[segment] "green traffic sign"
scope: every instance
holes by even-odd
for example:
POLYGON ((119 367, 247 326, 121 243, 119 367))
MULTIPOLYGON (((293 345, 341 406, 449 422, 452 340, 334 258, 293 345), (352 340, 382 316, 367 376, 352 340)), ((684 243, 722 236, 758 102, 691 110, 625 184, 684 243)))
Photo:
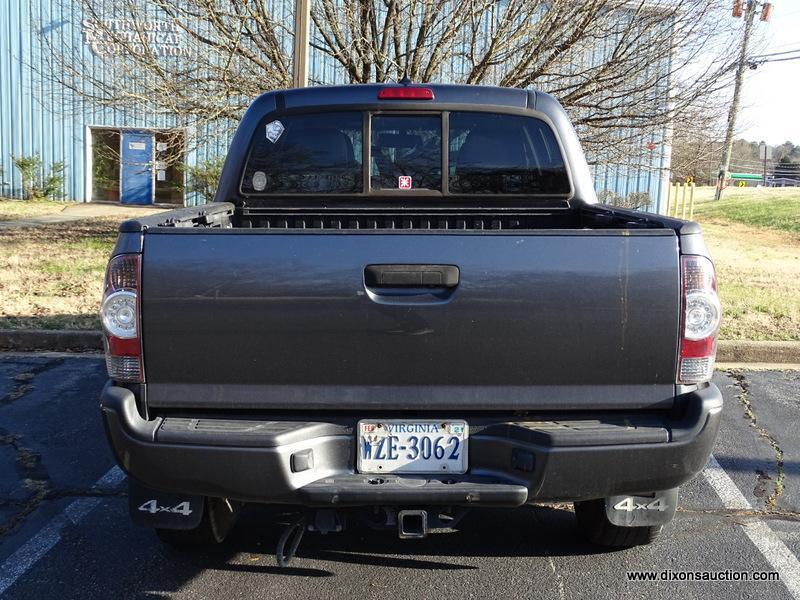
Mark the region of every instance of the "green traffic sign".
POLYGON ((758 174, 748 173, 731 173, 730 176, 731 179, 754 180, 761 180, 763 175, 758 174))

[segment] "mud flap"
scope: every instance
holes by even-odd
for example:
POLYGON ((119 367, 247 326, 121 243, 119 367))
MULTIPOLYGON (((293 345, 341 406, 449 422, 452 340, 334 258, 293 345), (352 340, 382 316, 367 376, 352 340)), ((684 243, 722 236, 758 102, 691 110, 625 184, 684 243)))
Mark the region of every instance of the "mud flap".
POLYGON ((605 505, 607 518, 610 523, 617 526, 626 527, 654 526, 663 525, 671 521, 676 511, 678 495, 678 487, 669 490, 661 491, 649 495, 635 496, 612 496, 605 499, 605 505))
POLYGON ((129 477, 129 508, 132 520, 138 525, 149 527, 167 529, 193 529, 199 525, 203 516, 205 504, 203 496, 184 494, 176 494, 155 490, 147 487, 129 477))

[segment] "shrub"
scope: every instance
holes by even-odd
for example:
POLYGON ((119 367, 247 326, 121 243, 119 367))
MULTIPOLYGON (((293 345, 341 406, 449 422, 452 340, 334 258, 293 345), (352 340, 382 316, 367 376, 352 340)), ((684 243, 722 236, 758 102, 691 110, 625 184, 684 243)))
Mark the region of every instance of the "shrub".
POLYGON ((633 192, 626 197, 619 206, 637 210, 644 210, 648 209, 651 203, 650 193, 646 192, 633 192))
POLYGON ((205 202, 212 202, 214 197, 221 174, 224 161, 224 157, 214 157, 200 162, 195 166, 185 165, 181 167, 188 177, 185 191, 197 193, 203 198, 205 202))
POLYGON ((598 200, 600 203, 617 207, 639 210, 646 209, 650 206, 651 202, 650 194, 647 192, 633 192, 624 197, 612 190, 603 190, 598 193, 598 200))
POLYGON ((613 190, 605 189, 597 193, 598 201, 602 204, 614 206, 618 206, 621 200, 621 196, 613 190))
POLYGON ((65 163, 58 161, 50 164, 49 171, 45 173, 42 160, 38 154, 28 156, 12 156, 13 163, 20 172, 22 179, 22 185, 24 198, 30 200, 37 200, 60 195, 64 182, 65 163))

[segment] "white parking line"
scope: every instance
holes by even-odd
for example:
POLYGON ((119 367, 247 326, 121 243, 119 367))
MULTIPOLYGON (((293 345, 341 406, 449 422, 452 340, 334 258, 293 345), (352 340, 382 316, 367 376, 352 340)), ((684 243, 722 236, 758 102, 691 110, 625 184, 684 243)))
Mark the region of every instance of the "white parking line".
MULTIPOLYGON (((61 539, 60 531, 69 523, 76 524, 83 520, 102 500, 98 497, 79 498, 72 502, 60 513, 52 518, 44 527, 4 561, 0 567, 0 595, 4 594, 6 590, 10 587, 36 563, 50 551, 61 539)), ((94 484, 93 488, 104 488, 115 487, 123 481, 125 476, 118 466, 114 466, 94 484)))
MULTIPOLYGON (((781 580, 795 600, 800 600, 800 562, 784 543, 767 524, 760 520, 754 520, 741 524, 744 532, 773 568, 779 575, 781 580)), ((703 472, 706 479, 719 496, 726 508, 740 510, 747 510, 752 509, 751 505, 712 454, 703 472)))

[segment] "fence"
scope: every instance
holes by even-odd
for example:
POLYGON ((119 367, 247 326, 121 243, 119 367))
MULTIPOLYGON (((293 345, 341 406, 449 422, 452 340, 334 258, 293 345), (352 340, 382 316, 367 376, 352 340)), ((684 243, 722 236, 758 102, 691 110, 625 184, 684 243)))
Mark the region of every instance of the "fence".
POLYGON ((667 200, 666 215, 678 218, 692 220, 694 209, 694 197, 695 183, 686 184, 682 183, 671 183, 667 200))

